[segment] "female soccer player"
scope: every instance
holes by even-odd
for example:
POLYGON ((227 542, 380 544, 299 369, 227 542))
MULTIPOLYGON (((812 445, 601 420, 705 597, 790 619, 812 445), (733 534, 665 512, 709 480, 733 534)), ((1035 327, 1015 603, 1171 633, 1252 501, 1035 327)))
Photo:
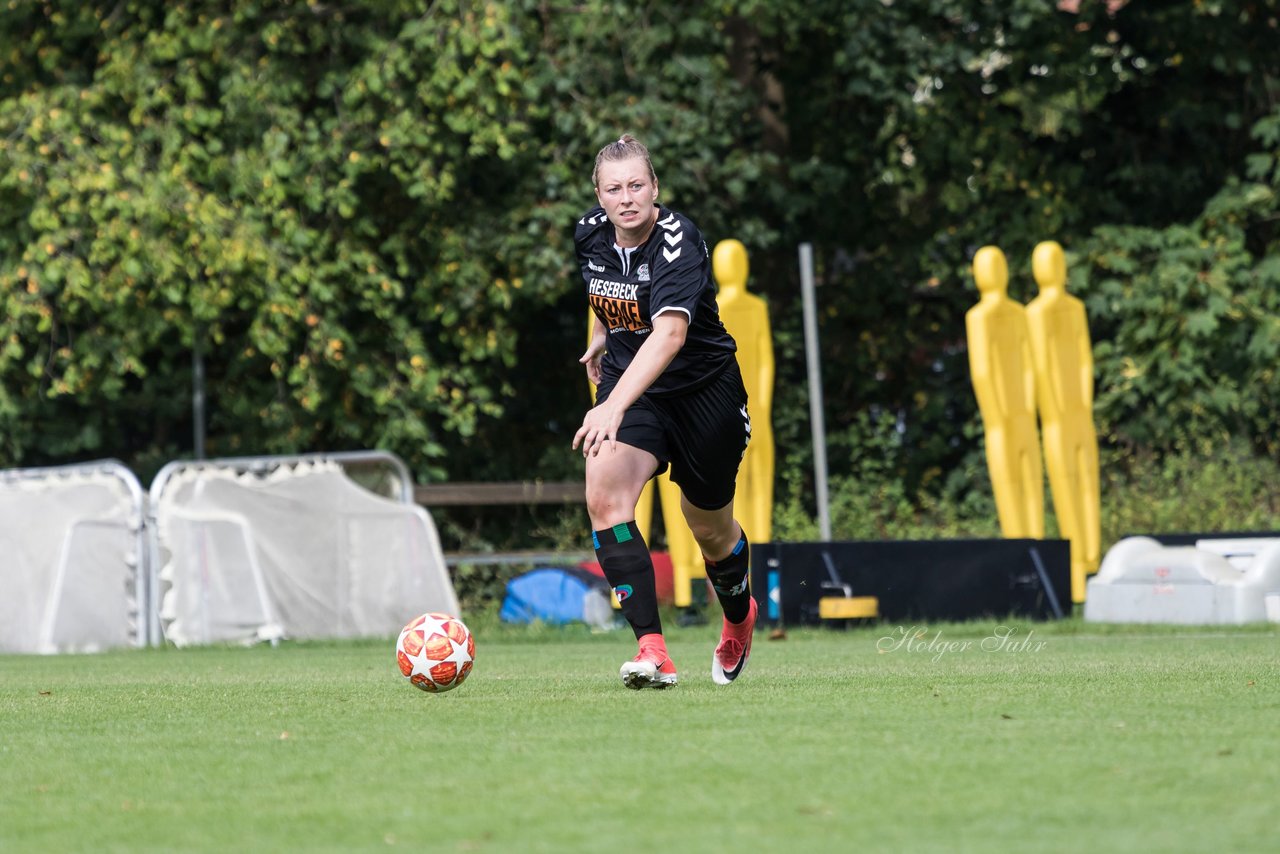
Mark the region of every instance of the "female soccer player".
POLYGON ((659 185, 646 147, 628 134, 599 150, 592 176, 599 205, 579 219, 575 234, 576 251, 594 321, 590 344, 580 360, 597 389, 596 404, 586 414, 572 442, 586 457, 586 496, 597 557, 639 644, 639 655, 622 665, 620 675, 627 688, 664 687, 677 683, 677 670, 668 656, 660 622, 653 564, 635 522, 635 507, 646 481, 670 467, 672 480, 681 488, 681 509, 703 553, 708 574, 724 612, 722 635, 712 659, 712 678, 718 684, 728 684, 741 673, 749 655, 757 608, 748 588, 749 542, 732 513, 736 474, 750 435, 746 393, 736 360, 736 344, 719 319, 708 252, 700 231, 687 217, 658 205, 659 185))

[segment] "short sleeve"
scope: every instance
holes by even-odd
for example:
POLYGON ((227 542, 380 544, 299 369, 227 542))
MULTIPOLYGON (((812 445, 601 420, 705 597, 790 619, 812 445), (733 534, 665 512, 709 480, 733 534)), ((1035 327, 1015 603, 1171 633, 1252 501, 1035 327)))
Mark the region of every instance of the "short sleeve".
POLYGON ((709 262, 704 241, 700 232, 689 220, 673 212, 668 212, 658 221, 654 238, 659 244, 654 254, 654 268, 649 301, 651 319, 666 311, 681 311, 693 322, 707 279, 707 266, 709 262))

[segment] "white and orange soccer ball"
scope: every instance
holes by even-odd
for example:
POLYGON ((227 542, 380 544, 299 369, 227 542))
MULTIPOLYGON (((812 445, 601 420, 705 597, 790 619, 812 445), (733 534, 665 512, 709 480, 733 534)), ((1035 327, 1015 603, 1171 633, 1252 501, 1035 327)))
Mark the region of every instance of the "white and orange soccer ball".
POLYGON ((475 655, 474 636, 459 618, 439 613, 427 613, 412 619, 402 630, 396 643, 396 657, 400 671, 414 686, 430 693, 439 693, 451 690, 461 684, 471 672, 475 655))

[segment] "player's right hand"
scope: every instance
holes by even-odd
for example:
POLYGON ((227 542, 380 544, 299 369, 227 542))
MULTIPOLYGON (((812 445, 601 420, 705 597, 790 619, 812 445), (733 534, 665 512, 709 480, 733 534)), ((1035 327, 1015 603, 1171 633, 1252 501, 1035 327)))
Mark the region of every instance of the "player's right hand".
POLYGON ((585 365, 589 381, 594 385, 599 385, 601 378, 600 361, 606 349, 605 345, 606 339, 601 335, 593 338, 584 354, 580 357, 579 362, 585 365))

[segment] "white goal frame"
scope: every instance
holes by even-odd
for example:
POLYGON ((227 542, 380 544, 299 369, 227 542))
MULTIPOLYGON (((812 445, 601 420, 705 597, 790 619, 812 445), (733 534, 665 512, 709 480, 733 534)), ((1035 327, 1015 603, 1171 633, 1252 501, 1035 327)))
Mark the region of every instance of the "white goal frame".
MULTIPOLYGON (((42 552, 55 556, 46 568, 48 585, 38 620, 39 630, 29 644, 15 651, 46 653, 70 651, 91 651, 118 646, 121 634, 129 646, 142 647, 154 643, 152 613, 150 550, 146 533, 145 494, 136 476, 118 460, 108 459, 62 466, 0 470, 0 488, 56 496, 58 488, 81 489, 96 485, 118 492, 123 501, 95 515, 69 519, 62 528, 49 532, 16 529, 12 519, 0 519, 4 535, 18 541, 43 542, 42 552), (96 550, 109 572, 119 572, 131 603, 126 602, 126 614, 102 614, 102 602, 86 603, 88 610, 109 622, 117 615, 125 624, 116 625, 109 636, 88 634, 71 643, 55 636, 60 617, 78 589, 67 581, 77 570, 72 565, 77 545, 86 541, 96 531, 119 532, 124 546, 118 553, 96 550)), ((0 558, 0 574, 5 571, 4 563, 15 558, 8 554, 0 558)))
MULTIPOLYGON (((165 639, 167 627, 174 629, 166 640, 182 643, 200 643, 201 632, 215 640, 221 630, 232 631, 226 623, 203 621, 193 611, 192 582, 175 585, 173 579, 190 569, 190 557, 181 567, 169 565, 178 558, 165 540, 166 536, 187 542, 183 555, 191 555, 192 536, 216 538, 223 548, 214 560, 232 573, 205 586, 205 595, 217 596, 235 612, 234 624, 242 628, 251 623, 257 627, 253 637, 240 637, 241 642, 276 641, 281 637, 318 637, 316 626, 290 622, 268 590, 272 581, 298 583, 303 575, 284 571, 279 548, 273 553, 276 572, 264 560, 256 536, 274 537, 278 548, 281 529, 257 529, 251 513, 212 495, 184 504, 191 495, 177 492, 166 498, 177 482, 199 491, 199 483, 234 482, 243 486, 277 489, 293 473, 304 476, 339 467, 349 490, 367 497, 350 496, 341 500, 343 507, 339 518, 356 527, 336 530, 337 566, 364 570, 348 579, 370 578, 367 564, 342 564, 340 553, 368 554, 351 536, 371 536, 368 526, 402 517, 406 526, 401 550, 387 546, 407 562, 397 563, 386 580, 396 589, 428 593, 434 608, 457 612, 458 606, 435 526, 428 512, 415 501, 413 480, 404 462, 384 450, 351 452, 261 456, 171 462, 156 474, 149 491, 148 522, 153 569, 148 580, 152 637, 165 639), (403 506, 400 510, 379 509, 379 501, 403 506), (167 526, 162 518, 167 513, 174 522, 167 526), (236 588, 233 599, 226 598, 230 587, 236 588), (213 530, 222 525, 220 536, 213 530)), ((344 589, 338 597, 333 637, 366 632, 370 622, 382 623, 390 608, 385 587, 380 594, 367 585, 344 589), (357 589, 370 591, 370 597, 343 598, 357 589)), ((378 632, 398 630, 398 626, 382 626, 378 632)), ((298 540, 301 551, 314 541, 298 540)), ((383 537, 368 541, 383 544, 383 537)))

